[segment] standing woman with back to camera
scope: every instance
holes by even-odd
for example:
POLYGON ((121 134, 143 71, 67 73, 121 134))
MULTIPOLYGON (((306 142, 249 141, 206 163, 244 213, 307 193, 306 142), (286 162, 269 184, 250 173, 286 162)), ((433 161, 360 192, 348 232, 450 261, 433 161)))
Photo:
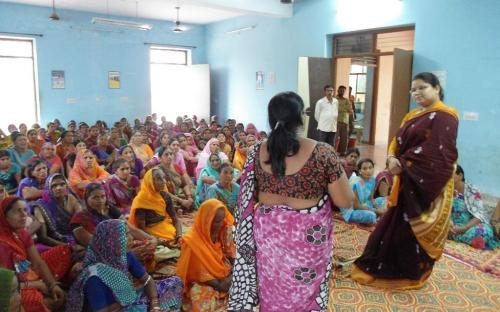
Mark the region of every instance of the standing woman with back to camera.
POLYGON ((228 311, 256 311, 258 306, 261 312, 272 311, 295 311, 300 307, 301 311, 317 310, 326 312, 328 301, 329 289, 328 285, 332 266, 332 229, 333 225, 332 200, 338 207, 348 207, 352 205, 353 195, 337 155, 330 145, 305 138, 299 138, 297 132, 303 124, 303 100, 294 92, 286 92, 273 96, 268 105, 269 124, 272 130, 267 141, 255 145, 249 152, 242 179, 238 205, 235 211, 237 256, 234 267, 228 307, 228 311))
POLYGON ((362 256, 355 261, 352 278, 360 283, 383 288, 398 289, 414 289, 422 287, 431 274, 435 262, 441 257, 448 234, 453 197, 455 164, 458 156, 456 145, 458 122, 458 111, 443 104, 444 93, 437 77, 431 73, 420 73, 415 76, 412 82, 410 92, 414 100, 420 107, 411 111, 405 116, 399 129, 391 142, 388 154, 388 169, 395 175, 391 192, 388 198, 389 206, 388 210, 378 223, 375 229, 371 234, 362 256))

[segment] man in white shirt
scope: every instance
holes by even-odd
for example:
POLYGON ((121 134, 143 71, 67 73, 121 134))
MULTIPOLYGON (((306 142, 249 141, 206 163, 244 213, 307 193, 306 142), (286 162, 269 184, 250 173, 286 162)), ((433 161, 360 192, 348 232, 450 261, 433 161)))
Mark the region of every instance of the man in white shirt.
POLYGON ((337 127, 338 109, 338 102, 334 95, 334 88, 327 84, 324 88, 325 97, 324 97, 317 101, 314 116, 318 124, 317 130, 319 134, 318 141, 324 142, 328 143, 333 146, 335 141, 335 136, 337 127))

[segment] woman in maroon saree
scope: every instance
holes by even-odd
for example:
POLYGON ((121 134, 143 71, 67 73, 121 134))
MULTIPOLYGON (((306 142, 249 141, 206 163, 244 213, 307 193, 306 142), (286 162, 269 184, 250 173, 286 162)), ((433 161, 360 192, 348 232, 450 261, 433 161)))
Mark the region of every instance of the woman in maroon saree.
POLYGON ((411 289, 420 288, 431 274, 434 264, 441 256, 448 233, 453 195, 454 169, 457 158, 456 140, 458 124, 458 113, 441 102, 443 98, 443 91, 436 76, 430 73, 420 73, 413 79, 411 93, 414 99, 421 107, 408 113, 403 120, 400 128, 390 144, 388 157, 389 169, 395 176, 391 193, 388 199, 390 208, 378 223, 370 237, 364 252, 356 261, 351 275, 353 279, 363 284, 384 288, 399 289, 411 289))

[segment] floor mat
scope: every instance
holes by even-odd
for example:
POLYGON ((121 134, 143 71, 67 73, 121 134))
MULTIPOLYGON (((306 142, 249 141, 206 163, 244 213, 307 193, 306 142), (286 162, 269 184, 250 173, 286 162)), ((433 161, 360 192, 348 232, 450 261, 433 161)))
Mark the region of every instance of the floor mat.
POLYGON ((423 288, 419 290, 403 291, 392 291, 361 285, 349 278, 353 260, 362 254, 365 245, 370 233, 369 228, 346 223, 337 219, 334 226, 334 270, 330 284, 330 291, 329 311, 409 311, 500 311, 500 278, 492 274, 482 272, 478 267, 488 265, 492 271, 499 270, 498 258, 488 256, 488 252, 473 250, 459 246, 454 242, 447 242, 446 254, 435 264, 433 273, 423 288), (468 264, 451 257, 448 253, 458 254, 463 253, 469 256, 460 256, 470 262, 476 261, 477 266, 468 264))
POLYGON ((453 241, 448 240, 445 246, 444 253, 458 260, 468 264, 484 272, 490 273, 500 277, 500 249, 492 250, 479 250, 465 244, 453 241))

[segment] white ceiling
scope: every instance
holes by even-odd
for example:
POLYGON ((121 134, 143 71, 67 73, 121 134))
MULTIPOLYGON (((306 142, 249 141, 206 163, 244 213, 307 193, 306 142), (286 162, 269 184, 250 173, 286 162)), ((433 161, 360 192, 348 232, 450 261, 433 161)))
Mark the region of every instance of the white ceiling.
MULTIPOLYGON (((278 0, 165 0, 55 0, 56 9, 66 9, 121 16, 135 17, 151 19, 176 21, 176 12, 175 7, 180 5, 180 20, 185 23, 206 24, 247 14, 253 13, 263 15, 279 16, 283 17, 291 15, 290 5, 281 5, 278 0)), ((52 7, 52 0, 0 0, 0 2, 9 2, 39 6, 52 7)))

